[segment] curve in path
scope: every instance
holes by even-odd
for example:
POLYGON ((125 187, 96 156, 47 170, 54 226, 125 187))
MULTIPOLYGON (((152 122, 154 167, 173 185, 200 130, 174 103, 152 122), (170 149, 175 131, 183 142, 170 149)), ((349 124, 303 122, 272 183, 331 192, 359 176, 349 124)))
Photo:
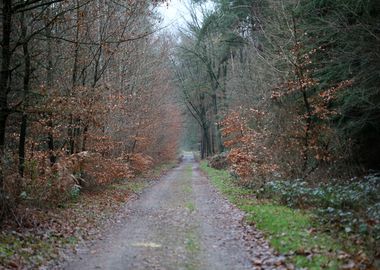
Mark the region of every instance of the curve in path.
POLYGON ((163 177, 159 182, 147 190, 137 199, 127 204, 128 217, 123 225, 122 229, 111 234, 107 240, 97 244, 96 248, 98 252, 94 254, 87 254, 79 260, 68 264, 65 269, 176 269, 219 269, 284 269, 282 265, 283 258, 275 256, 264 239, 262 234, 250 226, 245 225, 243 221, 244 214, 226 201, 210 184, 207 178, 200 173, 199 168, 191 153, 186 153, 182 164, 163 177))

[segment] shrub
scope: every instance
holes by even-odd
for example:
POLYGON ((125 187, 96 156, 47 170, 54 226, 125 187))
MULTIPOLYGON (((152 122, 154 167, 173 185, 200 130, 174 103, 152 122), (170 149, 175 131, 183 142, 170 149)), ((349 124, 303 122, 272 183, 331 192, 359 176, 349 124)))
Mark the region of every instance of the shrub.
POLYGON ((360 180, 355 178, 344 184, 340 183, 332 184, 321 184, 311 188, 306 182, 300 180, 288 181, 272 181, 265 184, 263 188, 258 191, 258 196, 263 198, 273 198, 286 205, 299 208, 314 208, 318 216, 322 222, 331 224, 347 233, 356 233, 368 237, 369 241, 380 242, 380 176, 376 174, 372 174, 364 177, 360 180))
POLYGON ((223 152, 223 153, 215 155, 209 159, 209 166, 216 169, 220 170, 222 169, 226 169, 228 166, 227 157, 227 153, 223 152))

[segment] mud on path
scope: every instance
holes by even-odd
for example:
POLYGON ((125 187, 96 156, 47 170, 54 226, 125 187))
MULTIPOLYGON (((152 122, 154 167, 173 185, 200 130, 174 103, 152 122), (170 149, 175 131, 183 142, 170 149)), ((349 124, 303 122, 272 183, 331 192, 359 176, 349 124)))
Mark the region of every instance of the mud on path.
POLYGON ((198 166, 191 153, 185 155, 183 163, 169 173, 158 183, 144 192, 139 199, 129 202, 126 208, 128 216, 121 228, 111 233, 107 239, 96 244, 89 253, 66 265, 64 269, 189 269, 284 269, 282 265, 283 258, 275 256, 260 232, 243 223, 244 214, 227 202, 210 184, 207 178, 200 173, 198 166))

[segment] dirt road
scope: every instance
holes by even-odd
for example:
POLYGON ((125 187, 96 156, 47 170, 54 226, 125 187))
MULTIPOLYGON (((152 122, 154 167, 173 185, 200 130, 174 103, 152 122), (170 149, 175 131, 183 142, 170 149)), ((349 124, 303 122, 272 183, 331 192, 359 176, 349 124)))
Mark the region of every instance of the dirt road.
POLYGON ((210 184, 207 178, 200 173, 198 165, 194 160, 192 154, 188 153, 180 166, 170 172, 158 183, 144 192, 138 199, 127 204, 128 217, 125 221, 120 231, 115 231, 105 240, 97 244, 94 251, 84 255, 78 260, 66 265, 65 269, 201 269, 283 269, 279 266, 282 259, 275 256, 260 233, 249 226, 244 225, 242 213, 226 201, 210 184))

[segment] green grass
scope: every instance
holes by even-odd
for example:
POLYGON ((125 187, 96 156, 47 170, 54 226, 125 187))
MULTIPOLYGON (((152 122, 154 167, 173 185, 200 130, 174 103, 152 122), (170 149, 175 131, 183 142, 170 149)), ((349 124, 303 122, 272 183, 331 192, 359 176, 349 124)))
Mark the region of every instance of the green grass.
POLYGON ((191 213, 195 211, 195 207, 194 203, 190 202, 186 204, 186 207, 190 212, 191 213))
POLYGON ((191 194, 192 192, 192 187, 190 186, 184 186, 183 188, 183 192, 187 194, 191 194))
POLYGON ((191 230, 186 233, 185 248, 189 256, 189 261, 186 262, 184 266, 185 266, 185 269, 190 270, 194 270, 199 269, 199 267, 197 259, 197 254, 199 254, 200 250, 200 245, 198 235, 195 230, 191 230))
POLYGON ((197 236, 194 232, 188 232, 186 235, 186 240, 185 242, 186 246, 185 246, 187 251, 192 254, 196 253, 200 251, 200 245, 198 241, 197 236))
POLYGON ((193 170, 192 169, 192 165, 190 165, 192 164, 188 165, 184 168, 186 169, 184 170, 187 177, 191 177, 192 175, 193 170))
POLYGON ((344 249, 341 245, 334 240, 333 236, 318 231, 314 229, 317 225, 313 220, 311 214, 307 212, 293 209, 271 202, 267 202, 259 201, 255 199, 253 190, 238 186, 235 180, 232 179, 227 171, 218 170, 208 167, 206 161, 201 162, 201 170, 207 174, 213 184, 217 188, 233 203, 242 210, 247 213, 247 221, 253 224, 265 234, 272 247, 282 254, 295 254, 289 257, 289 262, 293 263, 297 267, 305 267, 309 269, 339 269, 340 262, 334 258, 337 252, 344 249), (312 253, 314 256, 307 256, 312 253))
POLYGON ((108 187, 109 189, 118 190, 130 191, 134 193, 137 193, 141 191, 147 186, 147 182, 141 181, 135 181, 131 180, 133 181, 126 181, 122 183, 115 184, 108 187))
POLYGON ((195 270, 200 269, 198 258, 198 254, 200 253, 201 249, 198 232, 196 228, 194 226, 193 228, 189 228, 187 232, 186 231, 185 246, 186 251, 188 254, 187 259, 184 263, 183 265, 185 270, 195 270))

